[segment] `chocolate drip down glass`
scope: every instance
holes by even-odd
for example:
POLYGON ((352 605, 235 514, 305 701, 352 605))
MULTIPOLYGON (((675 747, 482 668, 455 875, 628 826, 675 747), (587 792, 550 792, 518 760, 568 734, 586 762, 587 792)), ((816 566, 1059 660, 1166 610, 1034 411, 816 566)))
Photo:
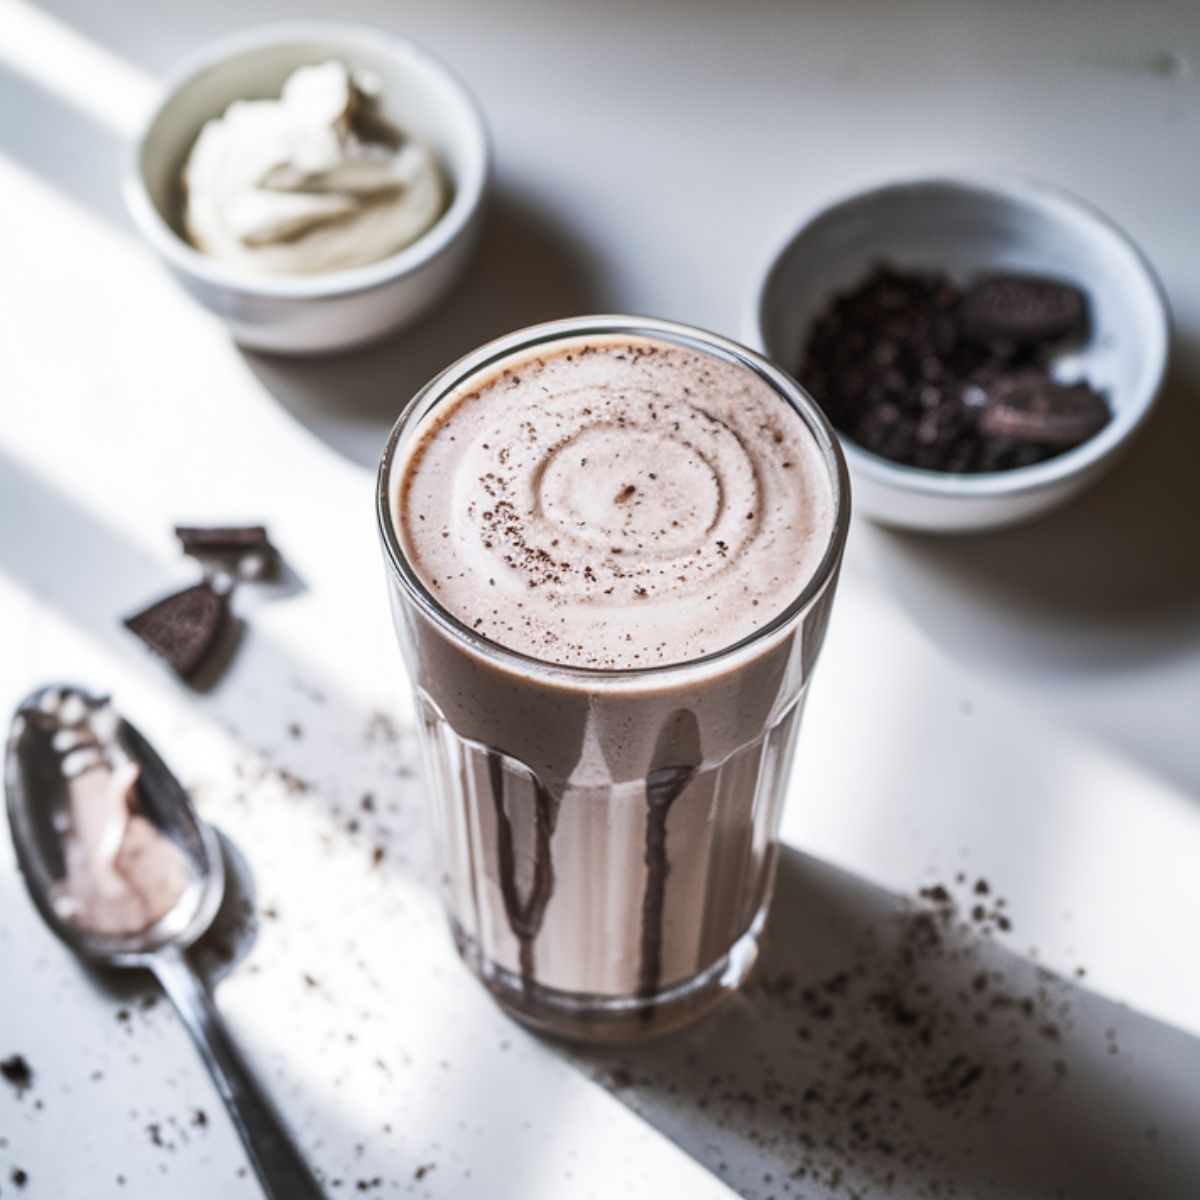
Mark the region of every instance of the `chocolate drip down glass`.
POLYGON ((484 346, 443 371, 412 400, 392 431, 379 470, 377 508, 396 630, 415 692, 440 879, 453 934, 463 958, 507 1011, 536 1028, 568 1037, 613 1041, 664 1032, 706 1013, 743 983, 755 960, 772 892, 779 818, 803 703, 828 620, 849 518, 849 484, 835 437, 814 404, 788 375, 744 347, 693 328, 640 318, 594 317, 555 322, 521 331, 484 346), (426 414, 504 362, 572 339, 654 338, 730 363, 764 381, 807 427, 828 477, 833 506, 831 530, 815 570, 786 608, 740 641, 691 661, 641 668, 601 669, 557 665, 511 650, 477 633, 444 608, 418 575, 397 532, 397 472, 426 414))

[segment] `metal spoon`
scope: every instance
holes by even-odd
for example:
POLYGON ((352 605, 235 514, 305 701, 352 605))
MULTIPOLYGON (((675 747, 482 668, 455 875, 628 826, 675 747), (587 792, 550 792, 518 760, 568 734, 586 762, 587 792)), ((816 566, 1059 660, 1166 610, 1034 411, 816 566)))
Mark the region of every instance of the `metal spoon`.
POLYGON ((7 808, 17 859, 33 902, 51 929, 79 955, 101 966, 148 969, 153 972, 190 1032, 237 1129, 264 1190, 270 1200, 317 1200, 323 1195, 300 1154, 231 1042, 207 989, 188 961, 185 951, 208 929, 220 906, 226 883, 222 855, 214 830, 200 822, 185 790, 138 731, 112 711, 106 698, 96 697, 77 687, 56 685, 33 692, 19 707, 10 729, 5 766, 7 808), (67 842, 71 826, 67 776, 63 766, 72 754, 86 762, 131 761, 137 764, 136 811, 177 847, 187 864, 188 882, 172 908, 149 928, 125 935, 101 932, 67 916, 54 898, 61 895, 68 875, 67 842))

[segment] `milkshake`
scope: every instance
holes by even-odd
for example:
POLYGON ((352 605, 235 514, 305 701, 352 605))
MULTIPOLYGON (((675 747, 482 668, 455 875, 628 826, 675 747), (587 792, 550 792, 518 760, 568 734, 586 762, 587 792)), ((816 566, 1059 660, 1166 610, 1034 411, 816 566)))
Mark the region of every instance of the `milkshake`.
POLYGON ((671 1028, 705 1012, 740 983, 753 962, 771 891, 779 811, 800 710, 831 602, 848 512, 844 467, 827 426, 792 380, 747 350, 698 331, 654 321, 596 317, 538 327, 485 347, 445 372, 418 396, 393 431, 380 471, 379 512, 400 639, 417 692, 443 888, 459 949, 500 1001, 526 1022, 566 1035, 599 1038, 638 1036, 671 1028))

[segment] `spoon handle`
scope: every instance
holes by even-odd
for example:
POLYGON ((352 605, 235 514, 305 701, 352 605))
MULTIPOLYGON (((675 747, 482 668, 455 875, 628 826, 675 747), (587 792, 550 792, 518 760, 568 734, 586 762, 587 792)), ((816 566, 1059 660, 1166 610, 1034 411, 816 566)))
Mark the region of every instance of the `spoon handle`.
POLYGON ((323 1195, 301 1155, 231 1041, 208 990, 180 949, 170 947, 155 956, 151 968, 190 1032, 235 1125, 265 1193, 272 1200, 321 1200, 323 1195))

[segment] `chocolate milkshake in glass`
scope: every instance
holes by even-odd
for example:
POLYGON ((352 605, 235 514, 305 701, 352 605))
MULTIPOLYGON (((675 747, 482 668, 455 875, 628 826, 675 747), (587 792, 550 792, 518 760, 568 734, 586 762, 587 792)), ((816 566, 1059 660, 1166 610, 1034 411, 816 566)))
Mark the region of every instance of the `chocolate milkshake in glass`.
POLYGON ((453 932, 463 957, 505 1008, 528 1024, 565 1036, 615 1040, 663 1032, 702 1015, 740 985, 754 962, 772 889, 779 815, 802 705, 828 617, 850 512, 846 470, 829 426, 794 381, 755 353, 697 329, 640 318, 594 317, 538 325, 488 344, 444 371, 413 400, 392 431, 380 468, 377 502, 396 628, 416 692, 441 879, 453 932))

